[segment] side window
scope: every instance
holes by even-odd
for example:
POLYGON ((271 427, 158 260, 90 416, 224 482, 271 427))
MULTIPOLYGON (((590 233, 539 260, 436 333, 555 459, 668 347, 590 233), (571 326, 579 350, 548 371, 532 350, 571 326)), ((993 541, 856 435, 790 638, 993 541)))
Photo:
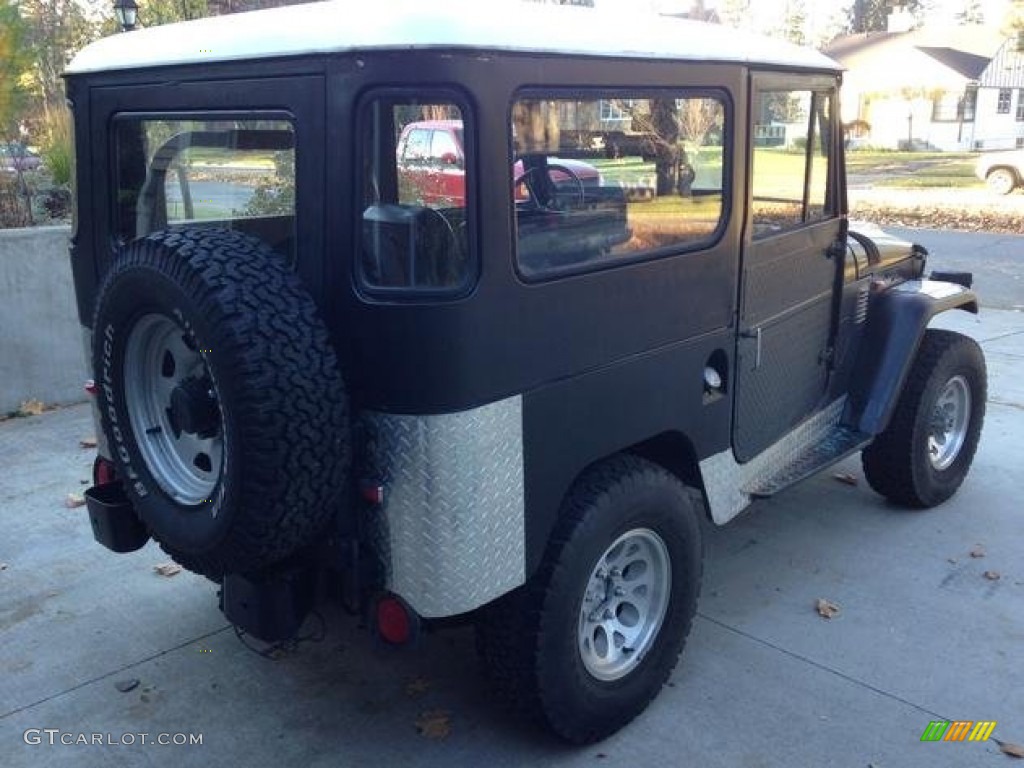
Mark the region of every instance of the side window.
POLYGON ((757 239, 832 216, 831 191, 829 184, 831 144, 831 99, 828 93, 802 90, 761 91, 755 98, 753 114, 753 139, 752 206, 753 238, 757 239))
POLYGON ((427 159, 431 131, 423 129, 414 129, 409 131, 403 144, 404 149, 402 155, 402 159, 409 163, 421 163, 427 159))
POLYGON ((529 93, 513 103, 511 113, 512 155, 510 159, 518 267, 526 278, 538 278, 607 267, 640 259, 676 254, 708 247, 714 243, 725 224, 728 166, 729 113, 725 95, 712 91, 603 91, 593 94, 529 93))
POLYGON ((138 118, 124 115, 115 118, 115 152, 117 196, 116 229, 123 242, 144 236, 156 230, 181 227, 210 226, 241 230, 261 238, 285 255, 293 256, 295 207, 295 146, 293 126, 289 121, 276 119, 256 120, 208 119, 191 120, 138 118))
POLYGON ((457 143, 470 133, 464 129, 465 110, 451 98, 428 99, 388 93, 363 100, 358 112, 362 177, 362 200, 357 272, 361 284, 371 292, 385 292, 395 296, 462 292, 468 285, 476 264, 470 257, 468 192, 473 182, 473 169, 457 161, 468 155, 457 143))
POLYGON ((439 166, 454 165, 458 165, 458 148, 452 133, 447 130, 434 130, 432 137, 430 155, 431 164, 439 166))

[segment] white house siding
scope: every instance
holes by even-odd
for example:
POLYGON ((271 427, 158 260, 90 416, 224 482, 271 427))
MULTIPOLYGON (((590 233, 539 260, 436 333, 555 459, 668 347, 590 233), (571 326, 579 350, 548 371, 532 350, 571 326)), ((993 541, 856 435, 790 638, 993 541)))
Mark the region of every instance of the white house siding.
POLYGON ((977 109, 978 119, 973 148, 983 150, 1010 149, 1015 148, 1018 138, 1024 138, 1024 123, 1016 120, 1017 105, 1021 97, 1019 89, 1011 89, 1012 98, 1009 113, 997 114, 999 88, 980 88, 978 94, 978 104, 977 109))

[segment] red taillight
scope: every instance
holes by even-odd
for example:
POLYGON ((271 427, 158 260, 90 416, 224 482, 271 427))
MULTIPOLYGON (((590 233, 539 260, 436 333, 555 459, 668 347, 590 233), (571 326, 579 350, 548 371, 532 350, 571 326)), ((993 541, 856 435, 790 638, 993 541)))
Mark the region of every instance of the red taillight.
POLYGON ((401 600, 395 596, 388 595, 379 599, 376 605, 376 622, 378 634, 385 642, 395 645, 401 645, 409 642, 412 637, 414 620, 409 610, 401 600))
POLYGON ((384 486, 378 483, 366 481, 360 484, 360 493, 363 499, 371 504, 378 506, 383 505, 384 499, 384 486))
POLYGON ((97 486, 105 485, 116 481, 116 472, 114 464, 110 461, 98 455, 93 465, 93 483, 97 486))
POLYGON ((84 391, 90 395, 96 395, 98 388, 94 380, 92 379, 87 379, 84 385, 84 391))

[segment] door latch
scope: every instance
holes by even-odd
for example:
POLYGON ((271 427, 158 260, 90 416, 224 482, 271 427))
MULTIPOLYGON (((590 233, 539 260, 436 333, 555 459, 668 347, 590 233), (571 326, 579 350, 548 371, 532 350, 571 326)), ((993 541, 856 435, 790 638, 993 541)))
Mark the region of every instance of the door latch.
POLYGON ((754 371, 760 368, 762 356, 762 327, 757 328, 749 331, 744 331, 740 333, 740 338, 755 339, 756 341, 754 371))

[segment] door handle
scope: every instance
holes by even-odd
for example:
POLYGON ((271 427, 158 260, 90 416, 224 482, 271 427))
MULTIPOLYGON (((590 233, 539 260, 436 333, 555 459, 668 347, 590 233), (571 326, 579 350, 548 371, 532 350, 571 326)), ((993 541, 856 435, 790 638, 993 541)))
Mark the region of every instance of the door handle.
POLYGON ((756 339, 754 370, 757 370, 761 366, 762 352, 762 328, 760 327, 753 330, 741 332, 740 334, 741 338, 756 339))

